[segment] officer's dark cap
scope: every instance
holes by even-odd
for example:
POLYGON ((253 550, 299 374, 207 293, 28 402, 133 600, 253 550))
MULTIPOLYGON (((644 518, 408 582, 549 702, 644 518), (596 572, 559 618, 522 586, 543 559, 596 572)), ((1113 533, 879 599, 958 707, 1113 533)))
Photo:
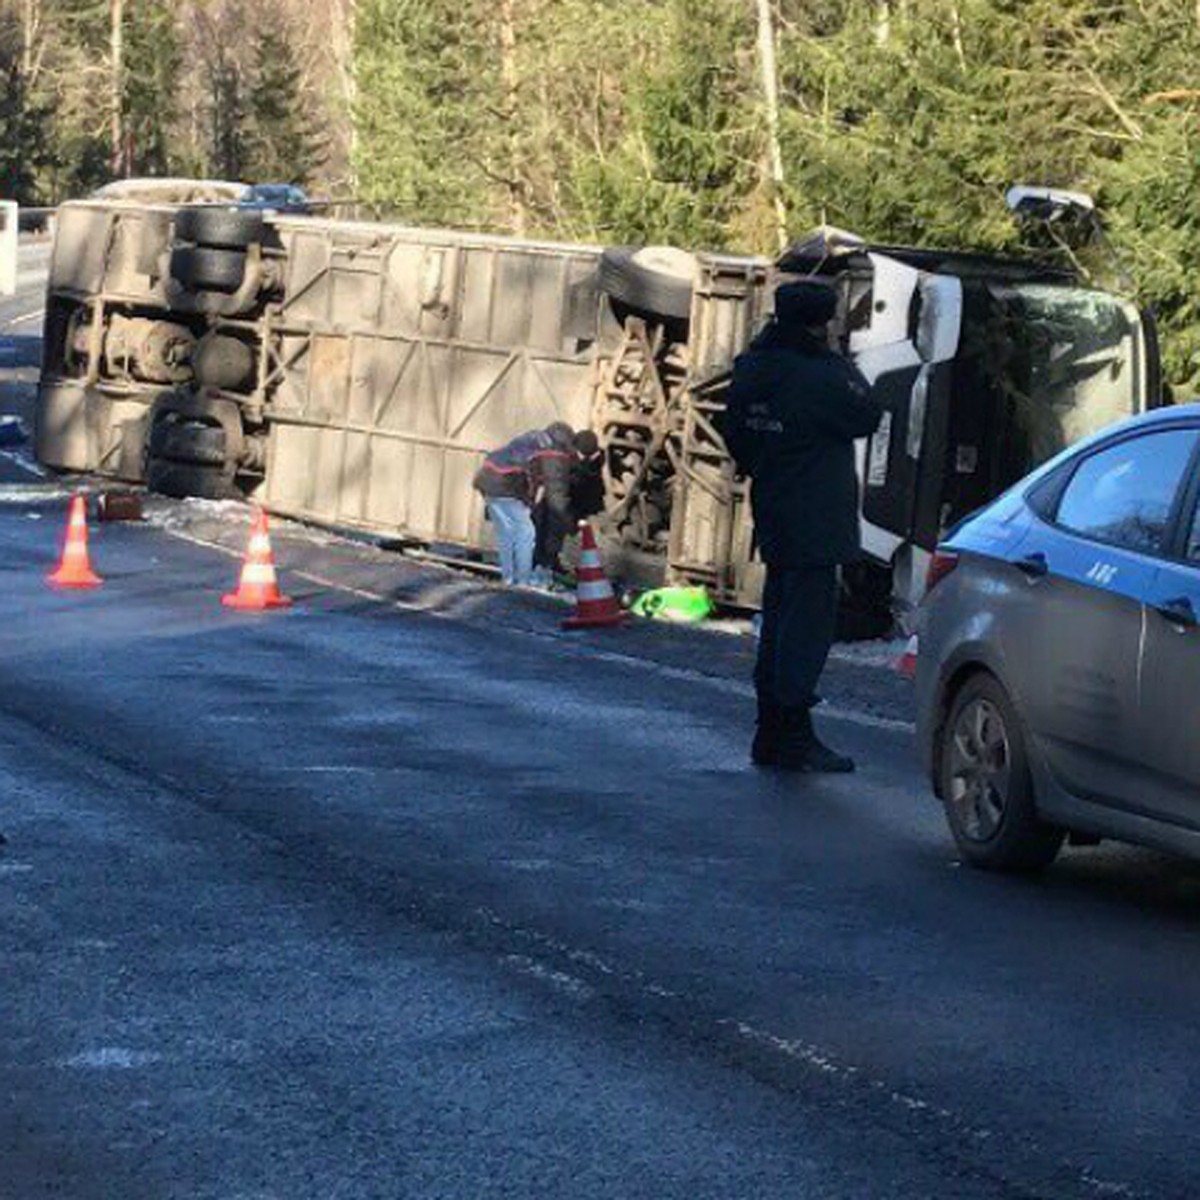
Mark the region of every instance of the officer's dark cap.
POLYGON ((579 454, 584 457, 590 457, 599 451, 599 439, 593 430, 582 430, 575 434, 574 441, 574 447, 579 454))
POLYGON ((828 284, 812 280, 801 280, 780 285, 775 292, 775 311, 777 320, 784 325, 821 326, 828 324, 836 314, 838 303, 836 290, 828 284))

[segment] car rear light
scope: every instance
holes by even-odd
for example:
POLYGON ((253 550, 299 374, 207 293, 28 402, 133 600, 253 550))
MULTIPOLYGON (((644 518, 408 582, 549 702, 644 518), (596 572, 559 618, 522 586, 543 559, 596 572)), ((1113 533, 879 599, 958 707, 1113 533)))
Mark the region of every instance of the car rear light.
POLYGON ((951 573, 959 565, 959 556, 955 553, 938 549, 934 554, 929 565, 926 581, 926 595, 930 592, 951 573))

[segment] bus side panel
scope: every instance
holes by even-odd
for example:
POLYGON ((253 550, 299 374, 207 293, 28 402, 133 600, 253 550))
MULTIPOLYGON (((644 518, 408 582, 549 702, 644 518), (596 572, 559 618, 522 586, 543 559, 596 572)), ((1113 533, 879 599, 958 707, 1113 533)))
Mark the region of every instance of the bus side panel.
POLYGON ((268 398, 269 435, 265 501, 279 512, 402 535, 416 540, 480 548, 490 540, 472 480, 485 452, 522 431, 561 419, 582 428, 591 421, 593 369, 591 344, 598 335, 599 305, 594 305, 587 330, 580 327, 580 291, 595 274, 596 259, 586 251, 454 238, 446 234, 365 234, 358 228, 321 227, 288 231, 284 298, 272 347, 276 381, 268 398))

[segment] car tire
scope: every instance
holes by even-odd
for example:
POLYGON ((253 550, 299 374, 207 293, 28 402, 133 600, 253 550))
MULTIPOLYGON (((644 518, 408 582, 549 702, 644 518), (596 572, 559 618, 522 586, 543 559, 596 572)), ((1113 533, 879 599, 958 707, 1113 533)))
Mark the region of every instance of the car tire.
POLYGON ((173 498, 198 498, 216 500, 239 499, 243 498, 227 471, 217 467, 175 462, 152 457, 147 462, 146 485, 150 491, 173 498))
POLYGON ((263 240, 265 225, 262 212, 229 209, 218 206, 200 206, 181 209, 175 216, 175 239, 180 242, 189 243, 197 246, 236 250, 242 250, 263 240))
POLYGON ((193 465, 199 465, 224 469, 228 460, 228 451, 225 430, 220 426, 179 418, 178 414, 170 413, 152 426, 148 444, 148 452, 153 458, 193 465))
POLYGON ((1056 857, 1066 832, 1043 821, 1038 814, 1024 730, 1007 692, 993 676, 981 673, 970 677, 953 698, 941 741, 938 769, 940 789, 950 829, 963 860, 974 867, 1005 872, 1032 872, 1047 867, 1056 857))
POLYGON ((211 291, 225 293, 234 293, 241 287, 245 279, 246 261, 245 255, 234 250, 196 247, 178 247, 171 253, 170 268, 171 277, 191 291, 211 291))
POLYGON ((197 382, 203 387, 236 391, 243 389, 253 380, 256 365, 254 350, 249 344, 237 338, 218 334, 210 334, 201 339, 192 360, 193 371, 197 382))
POLYGON ((611 298, 633 309, 669 320, 686 321, 690 320, 696 261, 688 252, 671 247, 616 247, 603 250, 599 270, 600 288, 611 298))

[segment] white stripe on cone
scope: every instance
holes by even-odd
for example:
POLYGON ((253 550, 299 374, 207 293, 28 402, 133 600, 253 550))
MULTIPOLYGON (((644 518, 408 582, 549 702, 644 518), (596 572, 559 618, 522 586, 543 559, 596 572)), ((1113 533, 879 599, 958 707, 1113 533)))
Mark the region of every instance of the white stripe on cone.
POLYGON ((614 595, 611 585, 607 581, 594 583, 578 582, 576 593, 578 602, 583 603, 602 601, 611 599, 614 595))
POLYGON ((268 563, 255 563, 251 562, 244 565, 241 575, 241 581, 248 584, 265 585, 272 585, 276 583, 276 574, 273 566, 268 563))

